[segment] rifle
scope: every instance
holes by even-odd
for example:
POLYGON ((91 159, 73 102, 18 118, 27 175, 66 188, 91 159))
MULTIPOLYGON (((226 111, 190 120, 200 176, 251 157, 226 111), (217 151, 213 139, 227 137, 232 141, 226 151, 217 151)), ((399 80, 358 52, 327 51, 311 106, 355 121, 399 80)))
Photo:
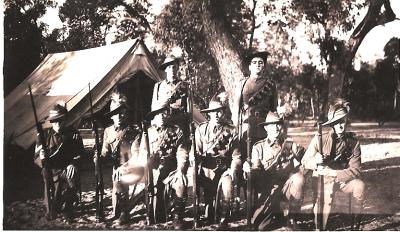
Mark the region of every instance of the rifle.
POLYGON ((148 122, 145 120, 142 121, 142 126, 144 135, 145 143, 145 148, 147 152, 147 171, 145 177, 145 202, 147 211, 146 220, 147 225, 155 224, 154 223, 154 214, 153 207, 154 201, 153 203, 154 195, 154 188, 153 177, 152 168, 150 165, 151 159, 149 142, 148 127, 148 122))
MULTIPOLYGON (((322 175, 318 175, 317 184, 317 201, 319 202, 316 202, 317 206, 317 213, 316 218, 315 216, 316 222, 315 223, 317 228, 321 231, 324 229, 323 222, 323 217, 324 197, 324 176, 322 175)), ((323 153, 322 138, 322 124, 320 120, 317 124, 318 130, 318 149, 321 154, 323 153)), ((316 165, 318 170, 318 166, 323 165, 322 163, 316 165)))
POLYGON ((252 125, 254 124, 252 120, 256 120, 254 115, 250 115, 248 118, 247 139, 246 144, 247 142, 247 162, 249 163, 250 167, 250 172, 248 173, 247 180, 247 224, 248 230, 252 230, 252 221, 251 223, 253 204, 253 197, 254 197, 252 189, 252 172, 251 151, 253 143, 252 139, 253 131, 252 125))
POLYGON ((101 164, 101 156, 98 154, 101 154, 101 149, 100 145, 99 138, 98 128, 93 115, 93 109, 92 98, 91 94, 90 83, 88 84, 89 92, 90 111, 91 117, 92 129, 94 133, 95 137, 96 154, 95 163, 95 169, 96 191, 95 195, 96 213, 96 217, 98 221, 102 221, 104 219, 103 202, 104 191, 103 176, 101 164))
POLYGON ((41 123, 39 122, 33 97, 33 96, 30 84, 29 86, 29 91, 32 108, 33 110, 36 127, 37 132, 39 135, 39 142, 37 143, 41 144, 42 148, 43 149, 45 154, 44 153, 45 158, 42 161, 42 168, 43 178, 46 188, 46 193, 47 197, 46 200, 46 204, 48 207, 48 219, 53 221, 55 213, 54 208, 54 200, 55 202, 54 193, 54 186, 53 175, 51 169, 49 165, 49 160, 48 147, 47 147, 43 129, 41 123))

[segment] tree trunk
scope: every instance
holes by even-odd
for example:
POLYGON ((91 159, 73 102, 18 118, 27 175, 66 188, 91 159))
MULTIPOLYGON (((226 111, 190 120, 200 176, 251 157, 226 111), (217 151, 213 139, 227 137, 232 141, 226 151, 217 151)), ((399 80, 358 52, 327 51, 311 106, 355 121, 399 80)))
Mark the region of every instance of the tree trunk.
POLYGON ((329 99, 330 101, 337 97, 345 97, 345 94, 343 90, 347 89, 347 74, 350 73, 352 67, 352 63, 356 53, 364 38, 375 26, 387 23, 393 21, 396 17, 396 16, 391 8, 389 0, 370 0, 370 4, 366 15, 362 21, 355 29, 349 40, 350 50, 350 54, 343 54, 344 59, 338 59, 332 66, 332 70, 331 75, 329 79, 329 99), (380 12, 383 4, 386 11, 382 14, 380 12))
POLYGON ((202 16, 203 30, 206 37, 206 42, 217 65, 222 82, 223 85, 229 96, 230 107, 232 110, 232 101, 234 94, 234 86, 235 82, 243 78, 244 78, 244 68, 241 57, 238 50, 238 45, 235 44, 231 34, 228 33, 225 27, 224 20, 222 12, 218 12, 219 7, 217 1, 211 0, 203 0, 202 9, 202 16))

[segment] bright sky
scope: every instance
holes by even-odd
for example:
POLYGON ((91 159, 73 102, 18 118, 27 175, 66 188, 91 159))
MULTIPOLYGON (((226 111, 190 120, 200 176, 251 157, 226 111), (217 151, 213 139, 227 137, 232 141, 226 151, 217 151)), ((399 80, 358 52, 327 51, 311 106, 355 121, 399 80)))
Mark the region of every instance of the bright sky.
MULTIPOLYGON (((370 63, 374 63, 378 59, 383 58, 384 55, 383 48, 390 39, 395 36, 400 37, 400 19, 398 19, 393 22, 389 23, 384 26, 377 26, 366 36, 359 49, 356 55, 356 65, 361 61, 370 63)), ((317 45, 310 43, 304 35, 305 33, 305 26, 300 25, 295 32, 291 33, 295 40, 299 49, 296 51, 303 63, 319 63, 319 56, 314 54, 319 54, 317 45), (312 55, 310 59, 310 54, 312 55)), ((58 16, 58 8, 48 8, 45 16, 41 18, 41 21, 47 23, 50 31, 56 28, 62 27, 62 24, 58 16)), ((169 1, 149 0, 151 4, 150 12, 157 15, 161 12, 163 8, 169 1)), ((256 20, 261 22, 261 26, 255 33, 255 38, 262 38, 262 34, 263 30, 268 30, 267 26, 262 23, 266 21, 263 17, 256 20)), ((400 18, 400 0, 391 0, 391 6, 398 18, 400 18)), ((356 26, 362 19, 368 10, 366 8, 360 10, 359 15, 356 19, 356 26)), ((155 45, 151 35, 149 36, 146 40, 147 45, 151 50, 155 45)), ((339 36, 347 40, 350 36, 352 31, 344 35, 339 36)), ((258 7, 258 15, 262 15, 262 7, 258 7)), ((258 0, 257 6, 261 6, 264 0, 258 0)), ((65 0, 57 0, 58 4, 62 5, 65 0)), ((283 6, 285 4, 285 0, 280 0, 283 6)), ((260 44, 261 48, 266 45, 260 44)), ((128 2, 133 0, 127 0, 128 2)))

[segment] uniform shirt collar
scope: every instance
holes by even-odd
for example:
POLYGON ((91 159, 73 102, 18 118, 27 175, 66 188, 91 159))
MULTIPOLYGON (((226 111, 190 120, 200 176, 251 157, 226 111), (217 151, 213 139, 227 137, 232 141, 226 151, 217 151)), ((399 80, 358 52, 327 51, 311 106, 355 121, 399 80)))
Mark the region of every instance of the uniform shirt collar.
POLYGON ((283 141, 282 142, 282 138, 279 137, 277 138, 273 141, 272 141, 268 138, 267 137, 267 142, 270 147, 271 147, 276 144, 279 145, 281 145, 283 141))

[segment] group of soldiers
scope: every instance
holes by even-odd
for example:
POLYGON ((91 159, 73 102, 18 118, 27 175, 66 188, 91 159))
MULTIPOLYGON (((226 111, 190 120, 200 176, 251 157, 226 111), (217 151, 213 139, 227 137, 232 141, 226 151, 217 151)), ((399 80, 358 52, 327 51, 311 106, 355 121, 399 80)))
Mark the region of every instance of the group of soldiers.
MULTIPOLYGON (((228 222, 232 220, 244 200, 241 196, 241 189, 247 189, 246 209, 247 207, 249 229, 266 230, 285 219, 279 202, 285 199, 289 201, 287 225, 294 230, 300 229, 297 223, 301 212, 306 175, 311 170, 313 176, 323 177, 323 190, 315 199, 314 209, 317 229, 325 229, 335 190, 340 190, 350 194, 354 200, 352 205, 356 228, 359 228, 364 196, 364 184, 360 178, 361 160, 360 145, 353 133, 347 132, 349 105, 343 99, 338 99, 329 107, 328 120, 322 124, 331 128, 330 132, 317 135, 312 139, 306 150, 286 135, 286 124, 283 118, 276 112, 277 102, 277 87, 272 79, 265 77, 264 73, 268 52, 256 52, 245 58, 249 68, 249 76, 237 83, 233 103, 231 118, 226 117, 229 115, 226 99, 222 99, 219 95, 210 100, 208 108, 200 111, 208 116, 208 122, 200 123, 194 131, 188 109, 193 108, 191 86, 177 75, 181 59, 169 55, 160 67, 166 74, 166 79, 154 85, 151 111, 146 117, 146 122, 138 125, 130 119, 134 109, 130 106, 122 93, 115 91, 111 94, 110 111, 104 115, 112 120, 113 124, 104 130, 101 154, 94 153, 94 162, 109 156, 113 161, 112 214, 106 220, 119 220, 120 224, 128 223, 130 218, 129 187, 151 177, 154 184, 151 208, 153 223, 158 223, 173 220, 175 229, 186 229, 184 220, 186 207, 188 203, 188 168, 193 165, 195 203, 199 199, 204 199, 204 225, 217 223, 220 229, 228 229, 228 222)), ((51 170, 55 203, 50 205, 46 202, 47 217, 52 219, 56 213, 63 212, 68 221, 73 221, 79 175, 78 164, 85 153, 78 131, 65 125, 68 114, 66 107, 58 104, 51 109, 48 119, 53 126, 44 133, 45 141, 38 140, 35 153, 35 163, 41 166, 44 159, 51 170), (46 157, 46 152, 51 155, 46 157)), ((49 191, 45 191, 45 203, 48 196, 49 191)))

